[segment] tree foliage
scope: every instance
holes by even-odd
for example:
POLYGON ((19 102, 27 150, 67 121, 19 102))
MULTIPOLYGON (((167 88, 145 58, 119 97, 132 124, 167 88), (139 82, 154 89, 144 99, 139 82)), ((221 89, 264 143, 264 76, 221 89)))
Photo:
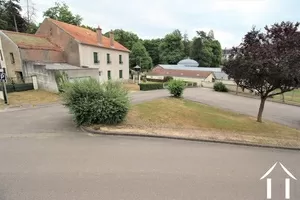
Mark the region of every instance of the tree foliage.
POLYGON ((237 82, 239 86, 252 90, 255 90, 260 95, 261 101, 257 119, 258 123, 262 121, 262 115, 266 99, 269 97, 287 92, 299 87, 300 85, 300 36, 297 30, 299 26, 299 23, 283 22, 274 24, 274 25, 265 27, 265 32, 262 32, 254 28, 249 32, 245 36, 242 43, 238 47, 233 49, 232 53, 229 59, 225 64, 223 70, 232 78, 237 82))
POLYGON ((198 62, 201 67, 219 67, 221 63, 222 53, 221 45, 220 45, 219 41, 214 38, 214 34, 212 30, 207 34, 203 31, 197 31, 197 37, 194 38, 191 47, 191 52, 190 57, 198 62))
POLYGON ((161 39, 153 39, 149 40, 144 40, 143 43, 152 60, 154 66, 158 65, 160 62, 159 47, 161 43, 161 39))
POLYGON ((140 66, 142 70, 148 70, 152 68, 152 60, 143 44, 140 42, 136 42, 133 46, 130 55, 130 67, 132 68, 138 65, 140 66))
POLYGON ((0 29, 12 31, 25 32, 27 28, 27 23, 21 14, 22 9, 20 5, 20 0, 0 0, 0 29))
POLYGON ((49 8, 45 11, 43 15, 44 17, 48 17, 56 20, 71 24, 76 25, 80 25, 83 19, 80 15, 76 14, 73 14, 70 10, 68 5, 64 3, 55 2, 55 4, 54 6, 49 8))
POLYGON ((190 56, 191 46, 191 42, 188 37, 188 35, 186 32, 183 36, 183 40, 184 52, 184 57, 188 57, 190 56))
POLYGON ((82 28, 85 28, 93 31, 96 32, 96 28, 86 25, 81 25, 82 28))
POLYGON ((168 82, 168 86, 167 88, 172 96, 176 97, 177 98, 181 97, 183 94, 183 92, 185 88, 185 82, 181 80, 179 80, 173 79, 175 80, 171 80, 168 82))
MULTIPOLYGON (((138 36, 134 33, 120 29, 116 29, 112 32, 114 32, 114 39, 121 44, 130 50, 131 50, 134 44, 140 40, 138 36)), ((109 37, 109 32, 105 33, 106 38, 107 37, 109 37)))
POLYGON ((182 39, 182 35, 180 31, 178 30, 176 30, 171 33, 166 35, 162 41, 159 47, 160 57, 160 61, 161 63, 170 64, 177 64, 184 56, 184 47, 182 39))

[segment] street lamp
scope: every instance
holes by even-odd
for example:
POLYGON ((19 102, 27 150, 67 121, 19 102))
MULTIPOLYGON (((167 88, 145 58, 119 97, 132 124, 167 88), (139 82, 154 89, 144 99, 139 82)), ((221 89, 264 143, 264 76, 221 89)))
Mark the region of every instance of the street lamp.
POLYGON ((134 67, 134 69, 138 74, 138 84, 140 84, 140 73, 141 67, 137 65, 137 66, 134 67))

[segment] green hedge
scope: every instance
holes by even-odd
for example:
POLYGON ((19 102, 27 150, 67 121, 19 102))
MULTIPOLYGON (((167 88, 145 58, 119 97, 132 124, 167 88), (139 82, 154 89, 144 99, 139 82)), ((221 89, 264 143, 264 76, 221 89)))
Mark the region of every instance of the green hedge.
POLYGON ((165 88, 163 87, 163 83, 142 83, 138 86, 140 86, 140 90, 143 91, 154 90, 161 89, 165 88))

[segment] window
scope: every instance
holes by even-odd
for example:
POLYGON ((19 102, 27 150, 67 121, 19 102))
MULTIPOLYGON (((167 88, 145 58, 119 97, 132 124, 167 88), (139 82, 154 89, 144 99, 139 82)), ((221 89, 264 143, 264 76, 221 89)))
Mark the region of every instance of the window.
POLYGON ((123 77, 123 71, 121 70, 119 70, 119 78, 122 79, 123 77))
POLYGON ((95 64, 99 63, 98 54, 99 53, 95 52, 93 54, 94 60, 94 64, 95 64))
POLYGON ((11 63, 14 64, 15 62, 15 61, 13 53, 10 53, 10 55, 11 63))
POLYGON ((107 64, 110 64, 111 62, 110 58, 110 54, 107 54, 107 64))
POLYGON ((111 71, 109 69, 107 72, 108 80, 111 80, 111 71))
POLYGON ((122 55, 119 55, 119 64, 123 64, 122 57, 122 55))
POLYGON ((2 51, 0 49, 0 59, 3 60, 2 51))

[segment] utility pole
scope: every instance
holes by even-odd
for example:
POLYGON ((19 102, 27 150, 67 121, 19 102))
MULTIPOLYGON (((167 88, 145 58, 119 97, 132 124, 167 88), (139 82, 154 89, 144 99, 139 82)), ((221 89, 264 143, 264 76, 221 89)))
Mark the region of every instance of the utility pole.
POLYGON ((2 68, 1 63, 0 61, 0 72, 1 78, 0 76, 1 80, 0 81, 4 82, 3 83, 3 95, 5 104, 8 104, 7 90, 6 85, 6 73, 5 68, 2 68))
POLYGON ((30 22, 29 11, 29 0, 25 1, 27 2, 27 18, 28 26, 30 22))

